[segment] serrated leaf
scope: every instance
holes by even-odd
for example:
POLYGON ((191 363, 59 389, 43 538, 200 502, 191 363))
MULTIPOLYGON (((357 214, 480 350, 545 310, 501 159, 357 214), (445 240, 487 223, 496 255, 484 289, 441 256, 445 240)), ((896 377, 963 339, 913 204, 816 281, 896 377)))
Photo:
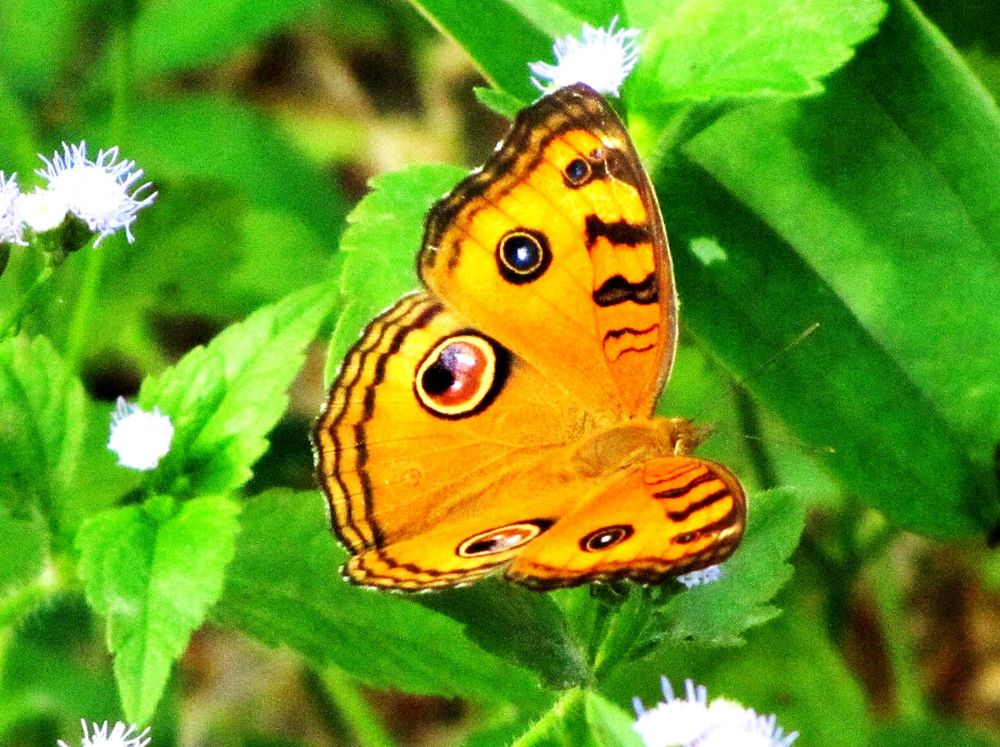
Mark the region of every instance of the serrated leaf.
POLYGON ((853 47, 874 34, 886 8, 883 0, 791 0, 779 4, 765 0, 670 0, 666 2, 629 2, 629 21, 648 29, 639 66, 630 82, 629 97, 640 108, 653 109, 666 103, 726 97, 810 95, 822 90, 821 78, 839 68, 853 55, 853 47))
POLYGON ((786 562, 796 547, 804 527, 805 504, 786 489, 777 489, 756 495, 751 500, 746 534, 738 550, 720 566, 722 574, 719 580, 683 591, 678 581, 673 589, 641 586, 628 586, 628 596, 622 599, 618 593, 600 603, 611 607, 597 612, 610 616, 600 646, 594 658, 594 670, 601 683, 626 662, 649 655, 660 645, 694 644, 714 647, 740 644, 746 631, 778 615, 778 610, 768 603, 791 576, 792 567, 786 562), (664 600, 658 597, 671 591, 671 595, 664 600))
POLYGON ((67 494, 76 474, 86 421, 86 402, 82 384, 68 369, 47 338, 40 336, 30 340, 23 336, 0 341, 0 505, 13 512, 40 511, 46 515, 58 509, 61 501, 67 494))
POLYGON ((171 418, 176 431, 170 451, 151 478, 153 487, 168 492, 178 477, 183 476, 185 489, 195 492, 222 492, 238 488, 252 476, 251 466, 267 448, 267 434, 287 408, 287 389, 301 367, 306 346, 313 340, 336 299, 328 285, 317 285, 296 293, 275 304, 258 310, 243 322, 230 326, 205 347, 195 348, 170 369, 144 381, 138 401, 146 411, 156 407, 171 418))
POLYGON ((81 554, 80 569, 85 585, 88 602, 96 612, 106 617, 108 648, 115 656, 115 675, 126 717, 137 724, 149 720, 170 674, 171 667, 185 649, 193 631, 201 625, 210 606, 220 597, 225 570, 233 555, 240 506, 228 498, 209 496, 196 498, 174 508, 171 499, 153 498, 145 505, 113 509, 97 515, 82 524, 75 543, 81 554))
POLYGON ((505 700, 522 704, 535 704, 546 699, 530 672, 498 659, 469 642, 458 623, 419 604, 411 596, 372 591, 348 585, 341 577, 339 567, 347 557, 331 535, 320 494, 273 490, 250 499, 244 509, 236 557, 227 574, 225 593, 213 613, 214 620, 243 630, 272 646, 290 646, 320 665, 333 664, 368 685, 412 692, 487 701, 505 700))
POLYGON ((750 502, 748 524, 745 537, 734 555, 722 565, 722 577, 718 581, 691 588, 670 598, 655 614, 657 637, 666 641, 682 641, 730 645, 741 642, 744 631, 775 616, 779 611, 768 603, 792 575, 792 567, 786 562, 797 546, 805 525, 805 504, 789 489, 776 489, 754 495, 750 502))
POLYGON ((340 249, 345 257, 340 278, 341 292, 346 301, 339 314, 330 345, 327 373, 330 378, 367 323, 381 311, 391 305, 406 292, 421 287, 416 272, 416 258, 421 246, 425 216, 430 207, 456 184, 468 172, 458 166, 431 164, 410 167, 374 178, 370 183, 371 190, 348 216, 349 227, 344 234, 340 249))

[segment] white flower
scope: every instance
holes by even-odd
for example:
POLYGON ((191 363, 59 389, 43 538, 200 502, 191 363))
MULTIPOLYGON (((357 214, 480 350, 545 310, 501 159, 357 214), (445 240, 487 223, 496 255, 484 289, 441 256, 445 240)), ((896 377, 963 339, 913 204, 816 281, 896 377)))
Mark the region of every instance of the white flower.
POLYGON ((8 178, 0 170, 0 244, 11 243, 22 245, 26 244, 23 238, 23 223, 18 214, 17 205, 20 195, 15 173, 8 178))
POLYGON ((640 32, 635 29, 615 29, 618 19, 616 15, 611 21, 607 29, 597 29, 585 23, 582 32, 582 41, 570 35, 559 38, 554 42, 555 65, 543 62, 529 63, 529 69, 533 74, 532 83, 544 92, 548 92, 580 82, 584 83, 599 92, 618 96, 620 88, 638 61, 639 54, 636 39, 640 32))
POLYGON ((646 747, 671 747, 675 745, 688 745, 703 735, 709 727, 709 719, 707 703, 707 689, 703 686, 697 686, 689 679, 685 681, 686 699, 675 698, 668 678, 662 677, 661 682, 664 700, 649 710, 645 709, 637 697, 632 701, 638 718, 632 727, 640 734, 646 747))
MULTIPOLYGON (((150 733, 150 726, 136 735, 137 727, 133 725, 128 725, 118 721, 108 734, 108 721, 100 725, 92 723, 93 734, 89 733, 86 721, 80 720, 84 736, 80 747, 146 747, 151 741, 151 737, 146 736, 150 733)), ((69 747, 61 738, 58 742, 59 747, 69 747)))
POLYGON ((679 582, 689 589, 696 586, 703 585, 715 582, 721 579, 723 575, 721 565, 717 564, 712 566, 684 574, 677 577, 679 582))
POLYGON ((638 698, 633 701, 637 719, 633 726, 647 747, 789 747, 799 735, 795 732, 783 736, 783 730, 776 726, 776 716, 759 715, 752 709, 722 698, 708 703, 706 687, 696 685, 689 679, 685 681, 686 698, 680 700, 674 696, 669 681, 664 677, 661 682, 665 700, 647 711, 638 698))
POLYGON ((153 187, 148 181, 133 189, 134 184, 143 176, 143 170, 135 168, 135 162, 130 160, 117 161, 119 152, 117 147, 99 151, 94 162, 86 157, 86 142, 70 146, 63 142, 63 153, 56 152, 51 160, 41 157, 47 167, 36 172, 47 181, 48 190, 58 194, 73 214, 86 223, 89 228, 99 234, 93 245, 98 246, 103 238, 123 228, 130 243, 134 240, 131 227, 138 211, 152 203, 158 193, 147 193, 153 187))
POLYGON ((139 470, 149 470, 155 468, 163 456, 168 453, 173 435, 174 429, 169 417, 162 414, 156 406, 151 413, 143 411, 136 404, 127 404, 124 398, 118 397, 116 409, 112 415, 108 448, 117 454, 119 465, 139 470))
POLYGON ((33 192, 22 194, 18 197, 16 208, 19 219, 36 233, 44 233, 60 226, 63 222, 69 209, 68 205, 61 192, 36 188, 33 192))

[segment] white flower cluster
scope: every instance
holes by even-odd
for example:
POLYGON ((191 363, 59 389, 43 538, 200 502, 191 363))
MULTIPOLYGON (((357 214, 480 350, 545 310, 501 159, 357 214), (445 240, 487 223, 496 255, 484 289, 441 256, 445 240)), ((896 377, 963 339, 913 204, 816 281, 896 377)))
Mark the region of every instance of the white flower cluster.
POLYGON ((20 195, 16 180, 16 173, 7 178, 2 170, 0 172, 0 244, 9 243, 24 245, 23 234, 23 222, 18 216, 17 207, 18 199, 20 195))
POLYGON ((131 160, 120 160, 118 147, 99 151, 95 160, 88 159, 86 142, 75 145, 62 144, 62 152, 56 152, 51 159, 40 156, 46 167, 35 172, 46 181, 46 186, 27 193, 20 193, 14 173, 8 179, 0 171, 0 243, 24 244, 24 228, 29 228, 36 233, 44 233, 60 226, 69 213, 75 216, 98 235, 93 244, 97 247, 105 237, 123 229, 129 242, 135 241, 131 228, 139 210, 151 204, 157 195, 148 181, 136 187, 144 172, 131 160))
POLYGON ((720 698, 709 703, 705 686, 697 686, 690 680, 685 681, 685 698, 675 698, 667 678, 662 678, 664 700, 647 711, 638 697, 634 701, 637 719, 633 726, 647 747, 789 747, 798 736, 797 731, 784 736, 782 729, 776 726, 776 717, 772 715, 759 715, 752 709, 735 702, 720 698))
POLYGON ((637 63, 639 56, 637 38, 640 32, 635 29, 615 29, 618 19, 616 15, 611 21, 607 29, 593 27, 585 23, 582 30, 582 40, 570 35, 556 39, 553 49, 556 59, 555 65, 540 61, 529 63, 529 69, 534 75, 532 81, 544 94, 575 83, 584 83, 598 92, 618 96, 622 85, 637 63))
POLYGON ((723 574, 721 565, 717 564, 700 570, 690 572, 677 577, 677 581, 689 589, 694 587, 716 582, 722 578, 723 574))
MULTIPOLYGON (((147 736, 150 731, 150 726, 138 734, 136 726, 117 722, 109 733, 109 726, 107 721, 100 725, 92 723, 93 733, 89 732, 86 720, 80 720, 84 736, 80 747, 146 747, 151 741, 151 737, 147 736)), ((58 742, 59 747, 69 747, 61 738, 58 742)))
POLYGON ((118 455, 118 465, 138 470, 151 470, 158 466, 160 461, 169 451, 174 432, 174 428, 169 416, 163 415, 156 406, 151 412, 145 412, 135 404, 128 404, 123 397, 119 397, 116 404, 116 410, 112 415, 108 448, 118 455))

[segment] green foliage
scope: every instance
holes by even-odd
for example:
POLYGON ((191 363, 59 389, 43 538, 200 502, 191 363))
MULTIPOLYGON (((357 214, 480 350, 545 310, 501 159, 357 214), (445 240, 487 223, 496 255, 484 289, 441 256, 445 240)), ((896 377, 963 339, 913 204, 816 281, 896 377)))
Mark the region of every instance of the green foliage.
POLYGON ((331 540, 327 518, 316 494, 277 490, 257 496, 245 505, 235 559, 228 573, 223 598, 212 614, 218 622, 239 627, 271 645, 291 646, 318 664, 334 664, 368 685, 414 692, 521 703, 538 701, 541 694, 528 672, 483 651, 463 636, 460 625, 418 603, 412 596, 383 594, 350 586, 341 580, 339 568, 347 556, 331 540))
POLYGON ((641 66, 635 75, 636 87, 628 93, 645 109, 654 109, 668 103, 686 100, 702 101, 722 97, 796 97, 818 93, 823 87, 820 79, 839 68, 853 55, 853 47, 874 34, 886 9, 882 0, 843 2, 839 0, 806 0, 778 4, 764 0, 746 0, 742 2, 675 0, 664 2, 637 0, 628 3, 628 20, 650 30, 644 42, 641 66))
POLYGON ((991 300, 1000 296, 996 273, 955 271, 955 267, 986 267, 1000 236, 997 215, 982 204, 997 163, 985 154, 1000 149, 1000 121, 972 79, 953 58, 931 53, 941 45, 928 25, 902 5, 891 13, 883 33, 867 47, 856 65, 833 80, 826 96, 796 103, 774 103, 743 108, 728 114, 684 146, 685 159, 659 180, 670 214, 681 293, 717 299, 687 311, 687 324, 736 373, 745 377, 815 322, 819 330, 778 363, 780 375, 756 377, 752 389, 805 442, 833 448, 826 462, 848 488, 907 528, 934 536, 966 535, 990 527, 997 517, 996 483, 991 472, 1000 408, 1000 385, 991 372, 1000 356, 991 300), (705 264, 685 247, 707 235, 722 247, 729 260, 705 264), (902 103, 910 84, 887 72, 901 65, 921 81, 921 104, 902 103), (969 358, 941 354, 942 350, 976 350, 969 358), (844 169, 860 144, 865 143, 865 156, 844 169), (752 308, 734 324, 729 308, 752 308))
POLYGON ((136 723, 148 721, 161 695, 171 667, 187 646, 191 633, 203 623, 207 611, 221 593, 225 568, 233 556, 239 506, 229 498, 210 496, 197 497, 178 506, 172 499, 156 496, 141 506, 120 507, 97 515, 83 524, 77 535, 81 573, 85 581, 87 598, 94 610, 106 618, 109 650, 115 655, 115 672, 124 711, 129 720, 136 723))
POLYGON ((580 690, 574 690, 557 703, 551 710, 519 738, 512 743, 512 747, 558 747, 562 745, 581 745, 587 747, 641 747, 642 742, 637 733, 631 728, 632 718, 623 711, 597 693, 580 690))
POLYGON ((330 379, 366 324, 381 311, 394 303, 401 295, 417 287, 416 254, 420 247, 423 233, 423 219, 431 205, 448 191, 465 174, 465 170, 449 165, 420 165, 372 179, 371 190, 351 213, 341 246, 344 258, 341 273, 340 291, 344 298, 331 341, 327 370, 330 379))
MULTIPOLYGON (((207 621, 215 634, 239 633, 292 655, 313 672, 304 685, 342 741, 391 746, 395 738, 366 696, 369 687, 472 702, 460 725, 468 745, 640 745, 628 701, 657 702, 662 674, 680 691, 688 677, 801 733, 796 747, 918 744, 990 745, 996 741, 936 712, 915 659, 897 555, 886 554, 901 529, 943 539, 981 538, 1000 521, 995 451, 1000 435, 997 247, 1000 243, 1000 115, 989 91, 1000 68, 988 22, 1000 14, 976 7, 970 28, 929 0, 955 35, 978 45, 963 58, 911 0, 413 0, 410 5, 304 0, 121 3, 7 0, 0 6, 0 167, 27 191, 40 183, 31 173, 63 141, 122 146, 160 193, 135 224, 135 245, 116 237, 70 254, 57 266, 29 245, 0 248, 0 742, 52 744, 81 718, 153 721, 156 746, 183 734, 204 660, 185 653, 207 621), (416 268, 426 210, 468 172, 464 165, 414 165, 375 176, 351 214, 338 176, 399 158, 379 137, 404 140, 422 111, 421 138, 447 151, 453 134, 434 33, 417 14, 460 45, 491 86, 474 91, 480 104, 509 117, 540 95, 526 65, 555 61, 552 40, 590 25, 640 29, 641 59, 616 102, 648 167, 666 219, 682 307, 683 338, 673 382, 658 410, 716 426, 704 453, 732 467, 750 489, 748 533, 716 582, 699 586, 606 584, 541 594, 496 579, 436 593, 409 595, 359 590, 340 577, 346 554, 330 534, 328 511, 312 484, 307 421, 319 408, 319 369, 306 366, 309 347, 334 319, 326 367, 328 381, 371 318, 419 285, 416 268), (112 401, 121 392, 168 416, 175 430, 169 451, 155 468, 142 473, 119 466, 107 446, 112 401), (395 50, 422 73, 413 92, 402 68, 368 76, 374 60, 395 50), (858 618, 877 629, 883 656, 858 655, 858 618), (872 680, 888 682, 888 703, 873 694, 872 680), (272 467, 295 464, 295 478, 272 467)), ((279 743, 241 725, 234 709, 197 736, 207 743, 279 743)), ((987 582, 996 584, 996 562, 976 559, 987 582)), ((934 574, 912 574, 932 589, 934 574)))
POLYGON ((266 436, 288 406, 285 392, 302 364, 304 350, 329 312, 334 297, 327 286, 319 285, 303 290, 270 307, 261 308, 241 324, 231 326, 205 347, 192 349, 177 365, 145 381, 138 402, 148 409, 157 406, 174 421, 175 431, 173 446, 150 484, 154 491, 213 493, 237 489, 252 476, 251 467, 267 448, 266 436))
POLYGON ((38 511, 53 512, 66 496, 77 470, 82 441, 85 404, 83 388, 67 368, 47 338, 40 336, 32 340, 22 337, 9 338, 0 342, 0 420, 0 506, 21 515, 38 511))

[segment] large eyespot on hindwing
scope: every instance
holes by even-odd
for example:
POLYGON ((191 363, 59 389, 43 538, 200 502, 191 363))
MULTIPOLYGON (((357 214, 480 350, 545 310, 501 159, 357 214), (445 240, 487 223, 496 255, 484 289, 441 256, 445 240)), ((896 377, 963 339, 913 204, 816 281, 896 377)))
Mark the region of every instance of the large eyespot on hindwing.
POLYGON ((609 549, 625 541, 635 533, 632 525, 613 525, 594 530, 581 538, 579 542, 580 548, 586 552, 597 552, 609 549))
POLYGON ((497 554, 519 547, 533 540, 552 525, 553 521, 545 519, 535 519, 511 524, 481 532, 468 538, 459 544, 455 552, 459 557, 476 557, 497 554))
POLYGON ((525 284, 533 281, 542 275, 548 268, 552 259, 551 251, 548 240, 544 233, 532 229, 518 228, 505 233, 497 244, 496 255, 497 266, 502 277, 511 284, 525 284))
POLYGON ((474 415, 489 406, 505 384, 510 368, 510 356, 507 350, 494 341, 471 331, 451 335, 437 343, 418 365, 415 375, 414 389, 417 399, 424 408, 435 416, 451 419, 456 419, 474 415))

